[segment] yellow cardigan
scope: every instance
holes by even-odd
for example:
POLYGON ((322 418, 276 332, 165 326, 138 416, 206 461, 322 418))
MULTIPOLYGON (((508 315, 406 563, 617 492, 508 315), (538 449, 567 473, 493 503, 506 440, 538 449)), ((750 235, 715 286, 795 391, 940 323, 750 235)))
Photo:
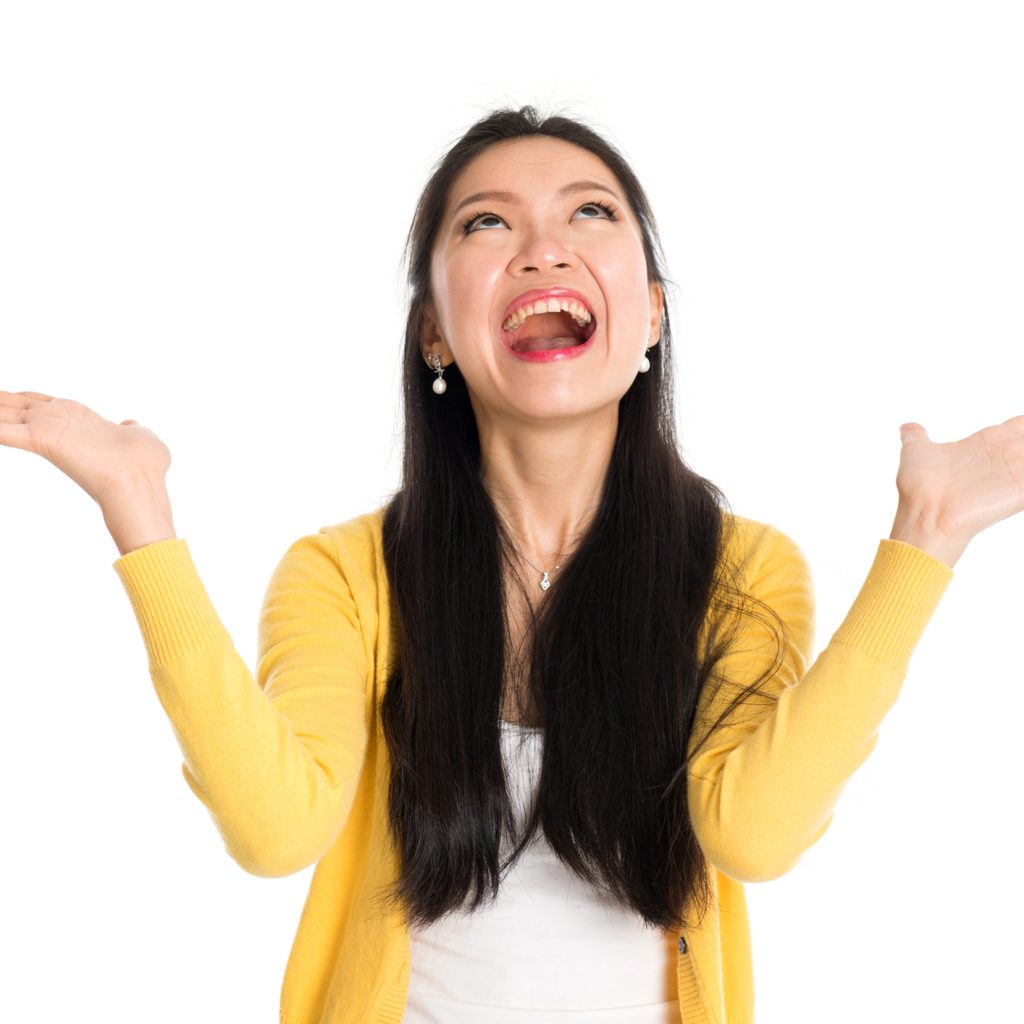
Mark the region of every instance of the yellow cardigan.
MULTIPOLYGON (((170 538, 133 550, 112 563, 131 601, 146 648, 151 679, 183 752, 184 780, 209 811, 231 857, 254 876, 283 877, 317 863, 284 975, 280 1006, 281 1024, 400 1024, 410 969, 409 938, 401 916, 380 910, 373 897, 395 878, 396 859, 387 839, 385 782, 389 763, 378 715, 393 638, 381 537, 384 507, 300 538, 289 547, 272 573, 260 615, 256 678, 240 657, 207 594, 184 539, 170 538)), ((680 1018, 687 1024, 752 1024, 754 1011, 752 956, 743 883, 769 880, 787 873, 828 828, 842 787, 875 747, 879 725, 899 694, 914 649, 954 572, 915 545, 881 539, 868 576, 845 619, 812 665, 807 667, 814 634, 813 586, 807 562, 797 544, 775 526, 732 515, 746 590, 772 605, 787 625, 792 642, 770 688, 776 702, 758 701, 754 714, 732 716, 692 765, 687 792, 694 828, 707 858, 716 899, 700 930, 676 936, 680 1018)), ((721 674, 744 684, 761 672, 774 654, 751 627, 751 638, 723 660, 721 674)))

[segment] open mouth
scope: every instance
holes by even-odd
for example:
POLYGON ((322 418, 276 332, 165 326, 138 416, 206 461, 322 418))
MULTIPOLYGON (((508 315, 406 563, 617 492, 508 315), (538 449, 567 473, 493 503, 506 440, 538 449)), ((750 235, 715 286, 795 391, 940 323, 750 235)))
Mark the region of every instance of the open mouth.
POLYGON ((518 353, 535 352, 574 347, 584 344, 592 337, 597 327, 597 320, 592 314, 588 322, 581 322, 567 311, 529 315, 514 331, 503 331, 505 337, 511 349, 518 353))

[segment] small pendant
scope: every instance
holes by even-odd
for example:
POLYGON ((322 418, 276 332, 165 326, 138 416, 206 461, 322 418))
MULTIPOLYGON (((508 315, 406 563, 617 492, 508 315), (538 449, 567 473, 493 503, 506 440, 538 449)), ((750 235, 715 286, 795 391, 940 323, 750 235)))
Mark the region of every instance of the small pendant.
POLYGON ((546 570, 543 574, 543 577, 540 582, 540 587, 545 591, 549 588, 550 584, 549 578, 549 574, 546 570))

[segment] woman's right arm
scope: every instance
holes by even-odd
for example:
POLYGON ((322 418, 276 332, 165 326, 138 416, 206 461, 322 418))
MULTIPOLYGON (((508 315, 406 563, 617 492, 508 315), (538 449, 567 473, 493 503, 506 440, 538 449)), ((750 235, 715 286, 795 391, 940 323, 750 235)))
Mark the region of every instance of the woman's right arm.
POLYGON ((292 874, 319 860, 338 838, 354 802, 368 736, 366 711, 372 659, 359 626, 359 616, 331 539, 324 531, 295 540, 281 559, 268 585, 260 617, 258 665, 255 679, 237 652, 200 579, 185 540, 171 537, 131 551, 113 563, 132 603, 148 655, 150 677, 184 756, 182 771, 188 785, 208 809, 231 856, 249 873, 268 877, 292 874))
POLYGON ((148 544, 176 537, 169 496, 164 481, 155 479, 143 479, 136 484, 105 495, 101 502, 104 521, 119 551, 122 556, 148 544))
POLYGON ((250 873, 266 876, 288 875, 314 863, 330 848, 346 822, 355 797, 368 735, 366 710, 372 687, 374 648, 358 610, 348 579, 374 579, 374 575, 323 531, 294 541, 277 565, 266 592, 260 618, 258 666, 255 678, 238 654, 203 585, 185 541, 175 535, 164 479, 171 460, 169 449, 154 433, 133 420, 111 423, 80 403, 35 392, 0 392, 0 446, 25 450, 46 458, 97 501, 121 555, 113 564, 128 593, 145 643, 152 682, 184 754, 183 777, 210 812, 232 857, 250 873))

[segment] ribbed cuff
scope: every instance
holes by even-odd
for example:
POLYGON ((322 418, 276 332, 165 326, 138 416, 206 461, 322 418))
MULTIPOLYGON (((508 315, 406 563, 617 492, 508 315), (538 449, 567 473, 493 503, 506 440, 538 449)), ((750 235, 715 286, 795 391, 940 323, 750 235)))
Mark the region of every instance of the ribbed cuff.
POLYGON ((145 545, 126 554, 112 563, 127 592, 137 619, 148 655, 150 670, 162 666, 230 637, 219 617, 198 574, 186 542, 183 538, 169 538, 145 545))
POLYGON ((910 658, 954 573, 950 566, 916 546, 902 541, 887 538, 881 540, 866 580, 844 621, 833 635, 832 642, 859 648, 903 675, 908 669, 910 658))

